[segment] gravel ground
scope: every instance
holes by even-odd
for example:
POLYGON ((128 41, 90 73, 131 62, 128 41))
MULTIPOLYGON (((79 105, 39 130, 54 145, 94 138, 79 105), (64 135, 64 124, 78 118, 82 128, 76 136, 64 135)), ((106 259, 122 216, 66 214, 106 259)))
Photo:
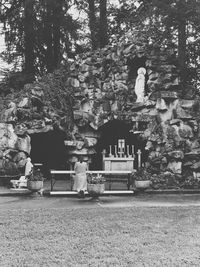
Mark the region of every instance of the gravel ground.
POLYGON ((15 266, 16 267, 25 266, 82 266, 100 267, 109 266, 145 266, 149 267, 154 266, 167 266, 171 267, 176 266, 200 266, 200 207, 157 207, 107 208, 96 205, 89 207, 85 206, 78 208, 54 208, 20 209, 0 210, 0 233, 1 237, 0 258, 0 267, 15 266))

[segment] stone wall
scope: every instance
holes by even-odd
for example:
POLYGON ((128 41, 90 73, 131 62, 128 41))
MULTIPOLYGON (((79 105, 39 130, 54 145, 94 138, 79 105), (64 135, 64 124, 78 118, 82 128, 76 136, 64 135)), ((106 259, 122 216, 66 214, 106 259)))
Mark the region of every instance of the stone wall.
POLYGON ((188 93, 185 98, 181 97, 181 89, 179 83, 179 75, 173 50, 169 49, 162 50, 156 46, 137 43, 130 39, 96 51, 79 55, 74 62, 66 65, 63 69, 48 75, 33 84, 28 84, 20 93, 11 95, 1 101, 0 132, 0 162, 7 161, 13 162, 17 168, 23 165, 24 159, 30 152, 30 134, 50 131, 57 127, 63 130, 66 136, 65 144, 68 151, 68 159, 71 163, 76 161, 79 154, 90 160, 95 153, 95 146, 100 135, 99 127, 114 119, 122 120, 126 123, 131 123, 134 130, 142 130, 137 128, 142 122, 145 127, 142 131, 141 136, 146 143, 146 147, 149 151, 149 158, 148 163, 154 173, 169 173, 180 176, 188 171, 190 176, 194 172, 198 174, 200 168, 199 121, 199 99, 191 99, 188 93), (145 98, 144 103, 135 103, 136 97, 134 91, 136 72, 138 67, 145 67, 147 71, 146 79, 145 98))

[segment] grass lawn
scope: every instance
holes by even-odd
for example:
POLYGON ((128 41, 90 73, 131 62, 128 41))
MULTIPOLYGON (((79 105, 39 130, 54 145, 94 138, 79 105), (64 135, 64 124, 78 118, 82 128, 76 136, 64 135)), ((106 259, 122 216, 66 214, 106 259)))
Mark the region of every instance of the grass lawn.
POLYGON ((102 267, 105 266, 165 266, 169 267, 178 266, 200 266, 200 208, 196 207, 150 208, 143 207, 127 208, 104 208, 96 206, 90 208, 86 207, 73 209, 69 208, 56 209, 52 208, 24 210, 20 209, 7 211, 3 210, 0 211, 0 267, 13 266, 17 267, 24 266, 89 266, 93 267, 98 266, 102 267))

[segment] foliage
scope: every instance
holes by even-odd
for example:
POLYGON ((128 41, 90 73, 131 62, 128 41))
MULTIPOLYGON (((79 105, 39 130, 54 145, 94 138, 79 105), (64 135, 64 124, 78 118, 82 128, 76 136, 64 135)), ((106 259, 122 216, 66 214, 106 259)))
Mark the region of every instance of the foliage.
POLYGON ((182 186, 183 188, 188 189, 195 189, 200 188, 200 180, 199 178, 195 178, 192 176, 190 176, 186 178, 182 186))
POLYGON ((182 76, 185 82, 190 81, 195 87, 199 86, 199 71, 200 67, 199 58, 199 43, 200 37, 199 33, 200 23, 200 0, 194 0, 188 1, 180 0, 176 1, 166 0, 168 1, 152 0, 148 1, 144 0, 137 1, 137 6, 134 1, 126 0, 122 0, 119 8, 113 5, 109 10, 109 15, 113 18, 109 22, 109 26, 110 36, 120 38, 124 32, 129 32, 132 34, 137 35, 137 39, 142 41, 142 38, 150 43, 157 44, 158 46, 163 48, 168 47, 174 48, 179 59, 179 66, 182 71, 182 76))
POLYGON ((168 171, 164 173, 154 174, 152 174, 151 179, 152 184, 151 187, 156 190, 161 189, 161 190, 166 189, 174 189, 178 190, 185 189, 199 189, 200 187, 200 179, 193 176, 193 175, 190 171, 186 171, 182 174, 184 175, 176 174, 168 171))
POLYGON ((90 184, 104 184, 106 180, 105 179, 102 175, 98 174, 97 175, 93 174, 88 174, 87 178, 87 182, 90 184))
POLYGON ((24 0, 26 1, 18 0, 3 0, 0 4, 0 22, 4 25, 2 32, 5 36, 6 49, 2 54, 2 56, 6 62, 12 63, 29 73, 33 71, 35 75, 41 75, 48 71, 55 69, 62 60, 62 57, 73 49, 73 44, 78 38, 77 30, 79 27, 79 22, 74 20, 69 13, 70 3, 72 1, 41 0, 43 1, 35 0, 24 0), (25 27, 30 16, 31 21, 29 21, 29 27, 25 27), (32 43, 25 38, 30 36, 32 43), (30 60, 34 61, 29 64, 25 64, 30 60), (33 56, 33 59, 28 58, 27 55, 33 56), (31 64, 35 64, 31 70, 31 64), (58 5, 59 2, 61 6, 58 5))
POLYGON ((1 159, 0 162, 0 176, 1 178, 6 177, 10 177, 8 176, 13 177, 11 176, 16 177, 20 177, 20 175, 21 175, 19 170, 14 162, 9 161, 6 159, 1 159))
POLYGON ((29 83, 32 81, 32 77, 28 74, 24 72, 20 72, 8 70, 5 70, 3 73, 3 77, 4 77, 0 83, 0 95, 5 96, 8 94, 22 90, 25 84, 29 83))
MULTIPOLYGON (((190 82, 197 87, 199 86, 200 65, 199 61, 200 33, 200 0, 168 0, 164 1, 156 0, 140 0, 136 1, 126 0, 120 0, 117 6, 115 1, 97 0, 84 1, 82 0, 59 1, 53 0, 24 0, 2 0, 0 4, 0 20, 4 26, 2 31, 5 35, 6 49, 2 54, 3 58, 8 62, 12 62, 23 70, 27 68, 26 60, 30 60, 27 54, 27 50, 34 50, 29 52, 33 57, 34 71, 36 76, 42 75, 47 72, 51 72, 58 67, 63 60, 90 49, 94 49, 105 46, 109 39, 110 44, 121 38, 126 38, 130 34, 141 43, 157 44, 160 48, 173 47, 179 58, 179 67, 184 70, 184 79, 190 82), (26 26, 27 14, 30 16, 31 24, 28 28, 26 26), (32 38, 33 42, 26 42, 27 33, 32 38), (28 14, 26 8, 32 9, 28 14), (30 5, 23 5, 29 1, 30 5)), ((31 62, 29 62, 29 71, 31 71, 31 62)))

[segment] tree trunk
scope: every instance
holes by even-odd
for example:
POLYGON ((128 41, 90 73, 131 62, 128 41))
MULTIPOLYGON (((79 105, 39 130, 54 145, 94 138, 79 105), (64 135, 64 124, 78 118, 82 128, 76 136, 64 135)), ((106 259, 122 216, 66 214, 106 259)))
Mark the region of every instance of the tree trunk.
POLYGON ((53 62, 54 60, 53 64, 54 68, 56 68, 58 67, 61 60, 60 46, 61 32, 60 33, 62 11, 63 1, 61 0, 56 0, 55 2, 54 0, 53 17, 53 62))
POLYGON ((186 74, 186 42, 187 38, 186 31, 186 22, 185 9, 186 1, 184 0, 179 0, 179 2, 177 4, 179 14, 178 27, 178 60, 180 68, 180 76, 182 84, 186 83, 185 82, 186 74))
POLYGON ((88 0, 89 6, 89 24, 91 35, 92 49, 94 50, 98 48, 97 31, 97 25, 95 11, 95 5, 94 0, 88 0))
POLYGON ((107 0, 100 0, 100 21, 99 30, 100 46, 101 48, 108 44, 108 32, 107 15, 107 0))
POLYGON ((34 0, 25 0, 24 13, 24 44, 25 54, 24 52, 25 60, 24 69, 26 73, 32 77, 32 78, 29 79, 33 80, 34 78, 35 71, 34 64, 35 57, 34 54, 34 48, 35 38, 33 22, 33 12, 34 0))
POLYGON ((48 73, 53 71, 53 34, 52 17, 52 0, 46 0, 46 13, 47 11, 46 20, 46 26, 45 24, 46 32, 45 31, 46 38, 46 44, 47 48, 46 57, 46 65, 48 73))

